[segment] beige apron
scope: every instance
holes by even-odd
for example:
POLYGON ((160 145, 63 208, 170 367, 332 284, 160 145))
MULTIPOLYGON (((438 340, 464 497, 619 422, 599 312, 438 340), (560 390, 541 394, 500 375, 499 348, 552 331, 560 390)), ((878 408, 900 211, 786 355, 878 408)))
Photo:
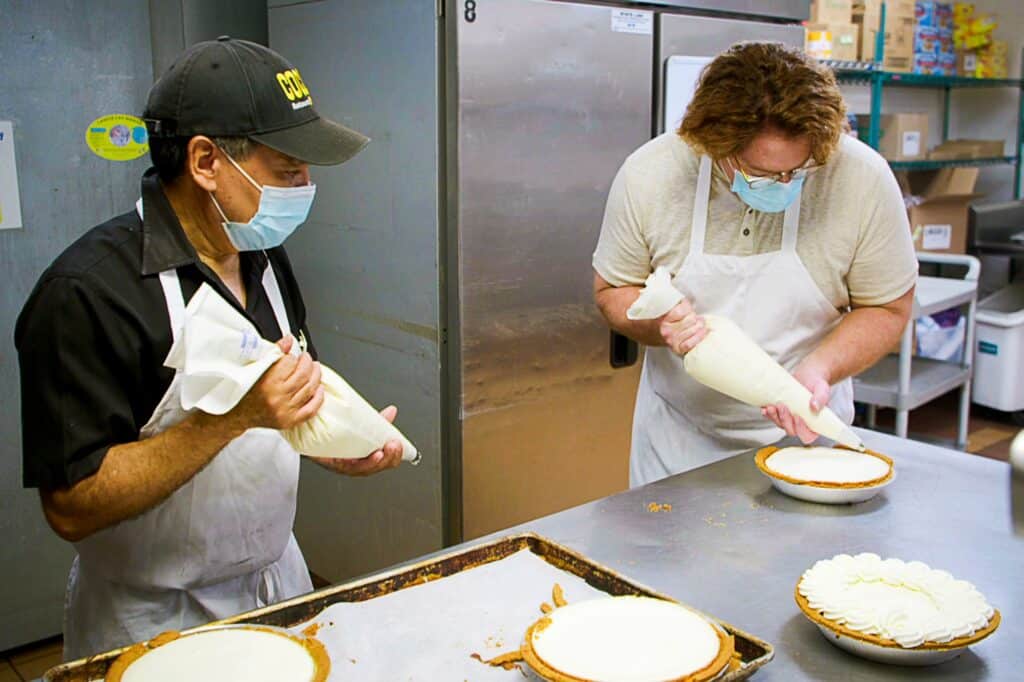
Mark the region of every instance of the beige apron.
MULTIPOLYGON (((781 249, 776 252, 746 256, 704 254, 713 162, 706 156, 701 159, 692 219, 689 253, 672 283, 694 303, 698 313, 723 315, 736 323, 789 372, 828 336, 842 315, 825 297, 801 261, 796 250, 801 198, 794 201, 785 212, 781 249)), ((759 407, 749 406, 697 383, 684 370, 682 358, 665 347, 647 348, 634 414, 629 480, 632 488, 780 440, 786 434, 761 415, 759 407)), ((853 419, 852 384, 848 378, 833 387, 830 406, 847 424, 853 419)))
MULTIPOLYGON (((65 606, 64 659, 72 660, 150 638, 163 631, 182 629, 274 603, 312 590, 306 564, 293 535, 300 456, 273 429, 255 428, 230 442, 205 468, 163 502, 140 516, 103 530, 75 544, 78 552, 70 573, 65 606)), ((181 407, 177 374, 139 437, 146 439, 182 421, 188 415, 181 407)), ((181 333, 185 304, 175 269, 159 273, 175 338, 181 333)), ((268 262, 262 282, 283 334, 291 332, 275 274, 268 262)))

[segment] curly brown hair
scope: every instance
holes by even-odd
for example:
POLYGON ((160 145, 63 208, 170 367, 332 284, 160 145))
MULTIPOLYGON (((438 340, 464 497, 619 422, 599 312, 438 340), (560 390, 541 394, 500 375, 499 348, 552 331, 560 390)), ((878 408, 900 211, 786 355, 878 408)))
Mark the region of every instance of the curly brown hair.
POLYGON ((815 163, 823 164, 836 148, 846 124, 846 108, 836 80, 831 71, 800 51, 775 42, 740 42, 717 57, 703 69, 694 95, 677 132, 691 146, 717 160, 736 155, 767 127, 774 127, 791 137, 807 136, 815 163))

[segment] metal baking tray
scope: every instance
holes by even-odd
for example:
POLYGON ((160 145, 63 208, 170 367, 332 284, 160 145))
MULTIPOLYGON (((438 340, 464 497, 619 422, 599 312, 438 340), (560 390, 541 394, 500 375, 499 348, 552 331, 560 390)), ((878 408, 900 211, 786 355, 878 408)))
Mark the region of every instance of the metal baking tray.
MULTIPOLYGON (((348 583, 319 590, 291 600, 215 622, 216 625, 245 623, 292 627, 308 620, 335 603, 366 601, 410 587, 450 576, 472 568, 503 559, 525 548, 555 567, 582 579, 594 588, 614 596, 627 595, 645 596, 675 601, 544 537, 531 533, 522 533, 420 561, 348 583)), ((740 656, 740 667, 716 679, 722 682, 745 679, 774 658, 774 649, 769 643, 705 613, 735 637, 735 648, 740 656)), ((93 682, 103 679, 110 665, 124 649, 120 649, 54 667, 43 675, 44 682, 93 682)))

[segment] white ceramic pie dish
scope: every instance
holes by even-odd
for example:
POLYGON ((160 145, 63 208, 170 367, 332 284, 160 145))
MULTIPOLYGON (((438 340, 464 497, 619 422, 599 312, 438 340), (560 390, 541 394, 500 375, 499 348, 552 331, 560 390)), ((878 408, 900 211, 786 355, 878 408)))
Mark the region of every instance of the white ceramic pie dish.
MULTIPOLYGON (((898 567, 895 572, 883 572, 891 560, 880 561, 878 555, 862 554, 855 557, 842 555, 818 563, 803 575, 797 583, 794 594, 798 607, 830 643, 850 653, 874 661, 893 665, 926 666, 942 663, 956 657, 969 647, 991 635, 1000 626, 1001 614, 989 605, 973 586, 946 573, 923 566, 925 574, 902 573, 902 567, 910 568, 916 561, 909 564, 896 560, 898 567), (912 602, 925 600, 941 611, 947 608, 958 609, 970 601, 972 593, 988 613, 988 622, 981 627, 947 642, 934 641, 925 639, 916 646, 902 646, 888 635, 871 635, 849 626, 844 617, 824 615, 831 610, 858 618, 886 618, 902 612, 907 619, 912 602), (819 602, 815 607, 802 588, 805 579, 822 565, 837 561, 854 562, 862 558, 876 560, 855 568, 852 573, 826 569, 826 577, 813 579, 815 584, 806 591, 819 602), (842 588, 834 597, 823 598, 820 591, 823 584, 842 588), (934 575, 944 574, 945 578, 938 581, 939 591, 935 593, 928 572, 934 575), (847 602, 864 605, 867 610, 847 611, 847 602), (952 593, 945 592, 945 585, 958 585, 952 593), (874 616, 868 615, 877 607, 884 607, 874 616), (886 615, 883 608, 895 609, 886 615), (875 599, 874 605, 863 600, 875 599)), ((958 631, 959 627, 940 617, 936 627, 958 631)))

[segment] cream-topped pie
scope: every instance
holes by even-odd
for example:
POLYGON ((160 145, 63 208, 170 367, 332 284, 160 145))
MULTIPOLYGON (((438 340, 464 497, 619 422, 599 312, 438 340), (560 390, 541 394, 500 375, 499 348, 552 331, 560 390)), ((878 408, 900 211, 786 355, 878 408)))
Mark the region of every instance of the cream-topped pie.
POLYGON ((955 651, 987 637, 998 627, 1000 616, 973 584, 918 561, 905 562, 898 559, 883 559, 871 552, 853 556, 843 554, 818 562, 804 573, 796 587, 796 601, 803 612, 825 632, 878 647, 901 650, 955 651))
POLYGON ((885 455, 871 450, 857 451, 842 446, 832 447, 811 446, 779 448, 773 446, 763 448, 756 453, 755 462, 759 469, 772 480, 773 485, 785 494, 814 502, 843 503, 863 501, 873 496, 892 481, 895 475, 893 460, 885 455))
POLYGON ((330 673, 330 659, 323 645, 317 639, 297 637, 281 629, 258 626, 215 626, 188 633, 167 632, 147 642, 136 644, 128 649, 112 664, 105 677, 105 682, 224 682, 228 680, 245 680, 249 682, 324 682, 330 673))
POLYGON ((733 638, 719 626, 696 612, 675 602, 645 597, 621 596, 584 601, 555 609, 528 628, 522 652, 523 657, 540 676, 553 682, 639 682, 666 681, 703 682, 715 678, 729 665, 734 653, 733 638))

